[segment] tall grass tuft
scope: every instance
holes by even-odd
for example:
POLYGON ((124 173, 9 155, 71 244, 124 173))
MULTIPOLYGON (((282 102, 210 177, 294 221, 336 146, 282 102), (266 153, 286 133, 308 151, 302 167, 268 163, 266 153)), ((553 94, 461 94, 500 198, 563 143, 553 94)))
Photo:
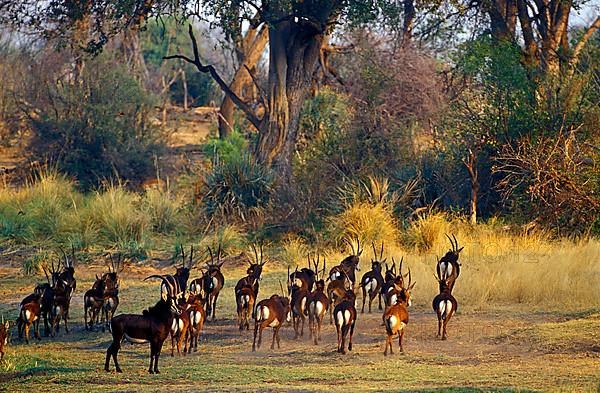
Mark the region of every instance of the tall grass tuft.
POLYGON ((390 211, 386 209, 384 205, 380 203, 374 205, 366 202, 359 202, 353 204, 339 214, 331 218, 332 231, 338 239, 345 238, 352 239, 358 237, 365 245, 374 242, 378 243, 382 241, 389 244, 395 243, 398 236, 397 226, 394 218, 390 211))
POLYGON ((164 190, 154 189, 147 190, 142 199, 142 210, 148 218, 151 227, 153 231, 163 234, 168 234, 176 231, 181 224, 183 219, 182 211, 184 204, 183 199, 180 195, 176 195, 168 188, 164 190))
POLYGON ((140 196, 131 192, 129 192, 119 185, 111 184, 106 187, 102 192, 97 191, 90 201, 82 215, 82 219, 87 220, 97 226, 102 241, 106 243, 116 245, 123 248, 131 248, 133 244, 138 244, 142 243, 146 240, 147 232, 150 226, 150 220, 138 207, 140 204, 140 196))

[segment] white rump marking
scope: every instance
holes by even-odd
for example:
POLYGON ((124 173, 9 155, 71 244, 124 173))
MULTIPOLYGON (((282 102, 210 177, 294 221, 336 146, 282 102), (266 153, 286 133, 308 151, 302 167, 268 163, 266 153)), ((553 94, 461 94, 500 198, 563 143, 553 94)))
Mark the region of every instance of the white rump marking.
POLYGON ((390 305, 395 305, 397 301, 397 295, 395 294, 393 294, 390 299, 390 305))
POLYGON ((260 309, 259 316, 258 314, 258 319, 261 321, 268 319, 270 314, 269 308, 265 306, 262 306, 260 309))
POLYGON ((306 304, 307 298, 305 297, 304 296, 301 300, 300 308, 300 312, 303 313, 306 308, 306 304))
POLYGON ((28 310, 26 310, 25 313, 26 320, 29 320, 30 318, 31 312, 28 310))
POLYGON ((391 328, 395 326, 397 322, 397 317, 395 315, 391 315, 388 319, 389 323, 389 328, 391 328))
POLYGON ((377 286, 377 281, 374 279, 369 279, 366 284, 365 288, 368 293, 374 292, 377 286))
POLYGON ((216 277, 212 277, 212 288, 216 288, 218 284, 218 279, 216 277))
POLYGON ((351 316, 351 314, 349 310, 345 310, 344 313, 344 320, 345 324, 348 324, 350 320, 351 316))
POLYGON ((446 314, 450 314, 451 310, 452 312, 452 306, 453 308, 452 302, 450 300, 446 300, 446 314))
POLYGON ((277 318, 275 318, 269 325, 269 327, 275 327, 279 325, 279 322, 277 318))
POLYGON ((130 335, 125 334, 124 337, 127 341, 133 344, 141 344, 148 343, 148 340, 135 338, 128 336, 130 335))
POLYGON ((440 314, 440 315, 444 316, 445 315, 446 307, 446 303, 445 301, 441 301, 438 306, 438 310, 440 314))
POLYGON ((319 315, 323 312, 324 306, 322 302, 318 301, 312 304, 315 304, 316 313, 315 314, 319 315))
POLYGON ((336 315, 336 320, 339 326, 342 326, 344 321, 344 317, 342 311, 338 311, 338 313, 336 315))
POLYGON ((177 332, 178 323, 177 325, 177 319, 173 319, 171 330, 173 334, 176 334, 177 332))

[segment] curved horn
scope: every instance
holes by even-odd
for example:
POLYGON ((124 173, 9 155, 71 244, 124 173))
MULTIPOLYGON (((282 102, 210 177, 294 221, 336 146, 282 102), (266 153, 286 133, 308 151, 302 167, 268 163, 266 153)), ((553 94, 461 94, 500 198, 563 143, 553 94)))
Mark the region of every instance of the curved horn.
POLYGON ((191 269, 192 267, 193 261, 193 257, 194 249, 192 244, 190 247, 190 251, 189 264, 188 269, 191 269))
POLYGON ((211 246, 207 246, 208 251, 210 256, 211 261, 209 265, 210 266, 214 264, 214 259, 212 251, 210 247, 211 246))
POLYGON ((372 242, 372 247, 374 255, 374 257, 377 261, 377 253, 375 247, 374 242, 372 242))
POLYGON ((455 246, 452 240, 448 234, 445 234, 446 238, 447 237, 450 242, 452 247, 451 251, 455 251, 455 246))
POLYGON ((281 291, 283 297, 285 293, 283 287, 281 280, 279 280, 279 282, 281 290, 281 291))
POLYGON ((382 240, 381 250, 379 258, 380 262, 383 258, 384 246, 384 242, 382 240))
POLYGON ((165 285, 166 286, 168 291, 168 295, 173 298, 176 296, 174 287, 169 282, 164 276, 155 274, 147 277, 142 281, 145 281, 151 278, 157 278, 161 280, 165 285))

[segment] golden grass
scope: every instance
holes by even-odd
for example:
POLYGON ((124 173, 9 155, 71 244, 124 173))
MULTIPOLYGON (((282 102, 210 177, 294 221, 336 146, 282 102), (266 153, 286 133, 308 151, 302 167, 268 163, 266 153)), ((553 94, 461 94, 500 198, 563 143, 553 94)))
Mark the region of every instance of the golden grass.
POLYGON ((358 237, 363 244, 378 243, 382 241, 386 243, 396 243, 398 236, 398 226, 393 216, 383 203, 372 204, 367 202, 355 202, 342 212, 330 220, 333 231, 338 239, 344 238, 353 239, 358 237))

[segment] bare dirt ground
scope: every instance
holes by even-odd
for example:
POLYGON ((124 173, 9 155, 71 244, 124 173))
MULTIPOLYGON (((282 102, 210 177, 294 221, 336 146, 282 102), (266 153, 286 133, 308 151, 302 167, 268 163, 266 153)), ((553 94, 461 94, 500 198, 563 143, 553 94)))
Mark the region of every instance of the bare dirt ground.
MULTIPOLYGON (((436 321, 427 299, 417 299, 412 308, 404 345, 406 353, 383 357, 384 332, 381 323, 381 312, 359 314, 352 353, 344 356, 337 353, 335 328, 325 322, 322 342, 316 347, 308 338, 308 324, 305 325, 304 337, 294 341, 292 326, 282 328, 281 349, 270 350, 271 332, 266 330, 259 352, 251 353, 252 331, 239 332, 235 324, 233 287, 243 271, 238 268, 225 268, 226 286, 219 300, 216 321, 207 323, 199 351, 190 355, 170 357, 170 342, 166 341, 161 358, 161 375, 147 375, 148 345, 124 345, 119 357, 125 374, 105 373, 102 368, 106 349, 110 341, 110 333, 84 331, 82 324, 82 298, 84 290, 90 287, 93 274, 104 269, 99 265, 79 270, 78 294, 73 298, 71 332, 26 345, 14 337, 7 354, 7 365, 0 367, 0 390, 13 391, 96 391, 100 390, 119 391, 233 391, 439 391, 569 391, 597 391, 600 387, 600 314, 597 309, 575 313, 532 311, 522 306, 506 306, 480 310, 463 306, 449 324, 449 340, 441 342, 435 335, 436 321)), ((140 312, 158 299, 158 283, 141 281, 148 274, 174 270, 137 265, 128 267, 123 279, 120 312, 140 312)), ((18 303, 42 277, 21 277, 17 267, 0 268, 0 313, 14 320, 18 303)), ((265 272, 260 298, 278 291, 278 280, 286 277, 283 268, 265 272)))

